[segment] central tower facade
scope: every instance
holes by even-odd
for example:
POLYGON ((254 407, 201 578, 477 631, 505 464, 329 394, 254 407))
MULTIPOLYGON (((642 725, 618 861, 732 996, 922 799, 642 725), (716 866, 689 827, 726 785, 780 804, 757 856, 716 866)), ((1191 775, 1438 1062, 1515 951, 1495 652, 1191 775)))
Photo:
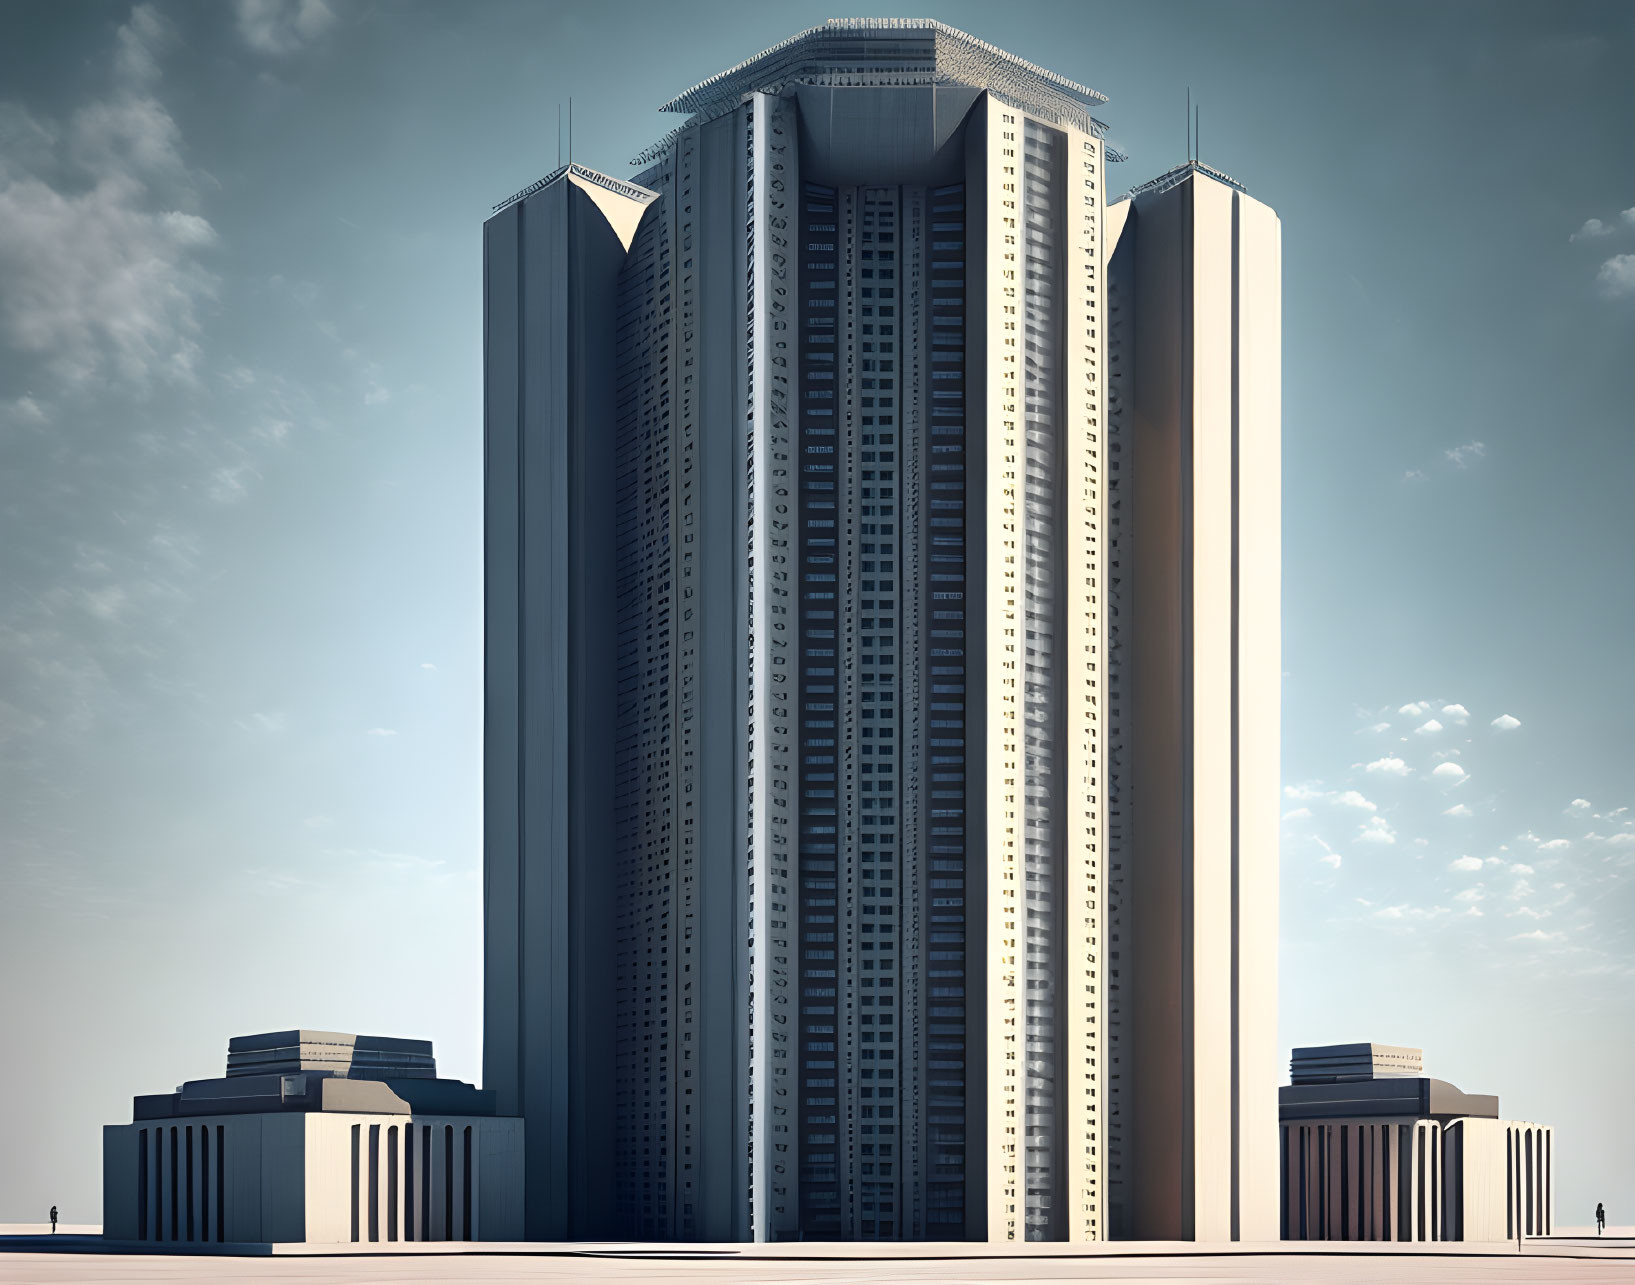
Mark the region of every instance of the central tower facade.
MULTIPOLYGON (((1276 866, 1276 604, 1255 599, 1248 643, 1270 650, 1272 738, 1240 761, 1236 367, 1225 389, 1224 510, 1197 503, 1190 471, 1197 417, 1179 385, 1198 319, 1166 296, 1142 342, 1140 245, 1189 292, 1195 220, 1153 216, 1140 242, 1141 202, 1108 209, 1101 95, 935 22, 829 22, 705 82, 665 105, 691 119, 642 156, 630 183, 570 165, 498 209, 485 228, 488 482, 485 1083, 527 1121, 529 1234, 536 1238, 1099 1240, 1115 1236, 1276 1237, 1275 1033, 1252 1013, 1271 1006, 1272 955, 1239 952, 1241 920, 1276 915, 1253 871, 1276 866), (1138 460, 1152 456, 1152 639, 1134 635, 1143 536, 1131 514, 1138 460), (1226 667, 1231 716, 1197 740, 1195 623, 1208 617, 1207 656, 1226 667), (1198 616, 1189 540, 1225 562, 1230 611, 1198 616), (1136 798, 1145 789, 1160 849, 1142 866, 1136 798), (1146 780, 1135 770, 1143 708, 1155 723, 1146 780), (1146 400, 1134 370, 1136 349, 1158 355, 1146 400), (1199 786, 1227 812, 1195 810, 1199 786)), ((1221 316, 1236 363, 1240 225, 1274 215, 1190 164, 1152 198, 1220 187, 1231 284, 1221 316)), ((1243 432, 1271 443, 1275 497, 1275 402, 1246 416, 1243 432)))

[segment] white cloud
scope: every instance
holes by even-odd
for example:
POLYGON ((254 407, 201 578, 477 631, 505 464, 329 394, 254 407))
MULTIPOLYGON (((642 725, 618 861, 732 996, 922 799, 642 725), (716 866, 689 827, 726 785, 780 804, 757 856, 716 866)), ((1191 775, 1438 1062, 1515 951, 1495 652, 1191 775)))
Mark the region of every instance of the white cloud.
POLYGON ((1610 836, 1606 841, 1609 846, 1624 847, 1635 846, 1635 833, 1623 832, 1610 836))
POLYGON ((170 32, 167 24, 151 3, 141 3, 134 7, 127 22, 116 34, 115 67, 120 76, 134 84, 149 84, 157 80, 160 74, 156 56, 164 44, 168 43, 170 32))
POLYGON ((1570 813, 1582 814, 1590 811, 1593 806, 1589 800, 1581 798, 1576 798, 1569 803, 1567 811, 1570 813))
MULTIPOLYGON (((0 152, 0 296, 0 342, 38 358, 66 382, 82 381, 111 369, 130 384, 144 385, 154 378, 193 383, 198 356, 198 306, 216 290, 203 256, 216 240, 211 223, 185 207, 198 200, 175 122, 150 91, 156 83, 165 25, 150 6, 138 5, 118 32, 108 96, 82 104, 64 128, 36 126, 21 149, 0 152)), ((18 109, 7 109, 8 135, 17 133, 18 109)))
POLYGON ((1335 794, 1332 801, 1339 805, 1353 807, 1371 811, 1377 811, 1377 805, 1355 790, 1348 790, 1335 794))
POLYGON ((1306 801, 1324 798, 1328 792, 1321 788, 1319 784, 1312 782, 1284 786, 1284 794, 1291 799, 1306 801))
POLYGON ((1312 816, 1311 810, 1304 807, 1300 807, 1283 814, 1282 819, 1286 821, 1295 819, 1308 818, 1312 816))
POLYGON ((1477 902, 1485 899, 1486 895, 1481 886, 1477 886, 1463 890, 1455 895, 1455 900, 1466 902, 1477 902))
POLYGON ((1449 913, 1448 907, 1438 906, 1426 908, 1413 906, 1406 904, 1400 904, 1382 908, 1374 912, 1376 918, 1394 921, 1421 921, 1439 918, 1449 913))
POLYGON ((1501 858, 1495 857, 1490 857, 1484 860, 1484 865, 1488 867, 1502 867, 1505 863, 1501 858))
POLYGON ((1603 238, 1612 234, 1613 227, 1599 219, 1593 217, 1586 220, 1579 230, 1569 237, 1569 242, 1575 242, 1603 238))
POLYGON ((1443 724, 1434 718, 1429 720, 1415 729, 1416 734, 1425 735, 1430 735, 1444 730, 1443 724))
POLYGON ((1431 709, 1431 703, 1427 701, 1420 701, 1402 705, 1397 713, 1410 717, 1419 717, 1431 709))
POLYGON ((375 849, 342 848, 323 850, 322 855, 333 860, 359 865, 366 869, 397 872, 411 871, 421 873, 434 874, 447 864, 441 859, 427 858, 412 854, 392 852, 375 849))
POLYGON ((1381 721, 1371 725, 1364 730, 1375 733, 1386 731, 1391 727, 1390 723, 1381 721))
POLYGON ((304 827, 311 829, 324 829, 333 825, 333 818, 326 815, 315 815, 304 818, 302 823, 304 827))
POLYGON ((1342 864, 1342 857, 1340 853, 1334 852, 1329 852, 1319 859, 1324 863, 1336 869, 1340 868, 1342 864))
POLYGON ((1472 810, 1465 804, 1461 803, 1444 810, 1443 815, 1458 817, 1469 817, 1473 815, 1472 810))
POLYGON ((1446 761, 1437 765, 1432 771, 1431 776, 1454 782, 1460 782, 1467 778, 1467 773, 1460 765, 1451 761, 1446 761))
POLYGON ((25 394, 12 401, 3 418, 13 423, 28 426, 41 426, 49 422, 49 417, 39 403, 33 396, 25 394))
POLYGON ((1483 868, 1483 863, 1481 859, 1466 855, 1458 858, 1450 863, 1450 869, 1465 872, 1475 872, 1483 868))
POLYGON ((423 662, 419 665, 421 669, 427 671, 434 671, 438 668, 434 663, 428 662, 423 662))
POLYGON ((281 713, 265 713, 257 712, 251 714, 248 719, 236 720, 236 725, 245 730, 275 733, 283 731, 287 726, 287 717, 281 713))
POLYGON ((282 447, 287 439, 292 425, 289 421, 272 418, 267 418, 252 428, 251 432, 255 438, 276 447, 282 447))
POLYGON ((103 620, 118 622, 129 602, 129 595, 126 589, 118 585, 109 585, 96 589, 85 589, 80 592, 79 601, 91 615, 103 620))
POLYGON ((1370 773, 1374 773, 1388 776, 1405 776, 1409 774, 1410 770, 1408 766, 1402 759, 1392 756, 1387 756, 1367 764, 1365 770, 1370 773))
POLYGON ((1477 441, 1472 441, 1450 449, 1444 452, 1445 457, 1457 467, 1464 468, 1471 462, 1485 456, 1487 449, 1484 443, 1477 441))
POLYGON ((1547 852, 1564 850, 1571 846, 1569 840, 1560 838, 1559 838, 1540 843, 1540 850, 1547 852))
POLYGON ((376 727, 368 730, 366 734, 370 736, 381 737, 390 737, 398 735, 397 730, 383 727, 376 727))
POLYGON ((1356 841, 1390 845, 1396 842, 1396 830, 1382 817, 1377 815, 1369 818, 1356 835, 1356 841))
POLYGON ((1626 253, 1613 256, 1605 261, 1597 272, 1596 283, 1601 295, 1612 299, 1635 296, 1635 254, 1626 253))
POLYGON ((335 22, 335 15, 324 0, 237 0, 237 25, 242 39, 252 48, 262 53, 274 55, 288 54, 317 39, 335 22))
POLYGON ((1548 933, 1539 928, 1531 931, 1514 935, 1511 940, 1537 941, 1541 942, 1555 939, 1561 934, 1548 933))
POLYGON ((1452 703, 1442 706, 1442 714, 1458 722, 1463 722, 1469 718, 1469 710, 1461 704, 1452 703))
POLYGON ((1483 917, 1484 913, 1481 909, 1474 905, 1470 905, 1465 912, 1466 916, 1477 917, 1483 917))
POLYGON ((249 493, 246 479, 259 475, 254 465, 247 461, 241 461, 235 464, 219 467, 212 473, 206 491, 212 500, 220 504, 233 504, 243 499, 249 493))
POLYGON ((1535 873, 1534 867, 1524 863, 1513 863, 1510 867, 1511 872, 1517 875, 1524 876, 1529 876, 1535 873))
POLYGON ((1500 730, 1513 730, 1521 726, 1520 720, 1508 714, 1502 714, 1491 721, 1491 726, 1500 730))
POLYGON ((1523 917, 1538 920, 1550 916, 1550 910, 1539 911, 1533 908, 1523 906, 1509 913, 1508 917, 1523 917))

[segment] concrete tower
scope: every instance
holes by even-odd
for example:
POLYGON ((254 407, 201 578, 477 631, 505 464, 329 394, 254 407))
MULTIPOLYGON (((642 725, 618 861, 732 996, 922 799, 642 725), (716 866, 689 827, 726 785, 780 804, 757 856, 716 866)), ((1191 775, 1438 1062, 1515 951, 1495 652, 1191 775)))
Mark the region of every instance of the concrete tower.
POLYGON ((688 122, 642 155, 628 184, 572 165, 502 205, 485 227, 487 490, 486 1085, 527 1122, 529 1234, 539 1238, 1100 1240, 1117 1235, 1274 1238, 1277 1231, 1275 984, 1277 744, 1278 223, 1226 177, 1194 165, 1110 207, 1099 94, 935 22, 839 21, 805 32, 666 103, 688 122))

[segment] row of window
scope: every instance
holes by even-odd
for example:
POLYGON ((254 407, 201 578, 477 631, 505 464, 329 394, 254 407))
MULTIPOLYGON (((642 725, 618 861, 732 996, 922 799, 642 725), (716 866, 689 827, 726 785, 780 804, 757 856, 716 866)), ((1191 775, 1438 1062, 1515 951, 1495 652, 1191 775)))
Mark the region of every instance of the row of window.
POLYGON ((840 190, 807 183, 802 206, 809 253, 801 279, 799 455, 801 459, 800 632, 800 881, 802 991, 800 1111, 806 1146, 800 1177, 801 1230, 818 1236, 841 1233, 843 1204, 854 1234, 883 1237, 916 1233, 897 1213, 901 1179, 897 1063, 915 1060, 900 1038, 899 1008, 929 1002, 936 1055, 926 1106, 938 1117, 940 1162, 928 1167, 929 1201, 944 1224, 960 1222, 964 1177, 964 672, 964 443, 963 188, 953 187, 931 196, 940 237, 928 249, 920 234, 925 218, 895 189, 840 190), (921 849, 926 829, 903 815, 905 774, 945 768, 930 791, 938 876, 932 883, 920 852, 912 886, 905 886, 904 821, 921 849), (901 934, 907 896, 928 907, 941 937, 934 980, 902 973, 901 934), (904 707, 901 672, 936 654, 939 682, 922 688, 918 708, 904 707), (906 408, 937 442, 912 461, 899 453, 898 416, 906 408), (900 508, 911 501, 939 515, 934 543, 923 547, 911 525, 921 514, 900 508), (896 376, 930 365, 937 393, 899 406, 894 395, 915 396, 916 383, 896 376), (938 583, 909 621, 901 617, 910 578, 938 583), (919 316, 898 320, 896 299, 929 292, 936 290, 919 316), (918 764, 899 760, 897 742, 939 751, 918 764), (858 261, 843 277, 841 259, 815 255, 846 243, 858 261), (851 594, 836 594, 838 566, 862 572, 851 594), (878 1180, 854 1191, 843 1181, 852 1166, 878 1180), (897 252, 922 256, 907 278, 898 281, 897 252), (851 836, 850 869, 839 869, 838 834, 851 836), (836 906, 836 878, 848 888, 844 911, 836 906), (833 1131, 837 1114, 852 1121, 846 1134, 833 1131), (852 963, 841 978, 836 953, 852 963), (840 1145, 843 1155, 809 1149, 840 1145), (838 934, 852 949, 837 953, 838 934))

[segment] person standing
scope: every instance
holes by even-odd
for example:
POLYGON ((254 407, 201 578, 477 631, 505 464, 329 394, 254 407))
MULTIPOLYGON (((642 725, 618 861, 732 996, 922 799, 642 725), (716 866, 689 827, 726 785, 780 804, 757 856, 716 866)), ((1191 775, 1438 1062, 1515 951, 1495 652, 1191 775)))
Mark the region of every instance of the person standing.
POLYGON ((1597 1232, 1598 1236, 1603 1233, 1605 1222, 1605 1214, 1603 1204, 1598 1201, 1595 1213, 1597 1225, 1597 1232))
POLYGON ((58 1215, 58 1209, 54 1204, 50 1210, 50 1218, 52 1233, 54 1235, 57 1229, 58 1215))

